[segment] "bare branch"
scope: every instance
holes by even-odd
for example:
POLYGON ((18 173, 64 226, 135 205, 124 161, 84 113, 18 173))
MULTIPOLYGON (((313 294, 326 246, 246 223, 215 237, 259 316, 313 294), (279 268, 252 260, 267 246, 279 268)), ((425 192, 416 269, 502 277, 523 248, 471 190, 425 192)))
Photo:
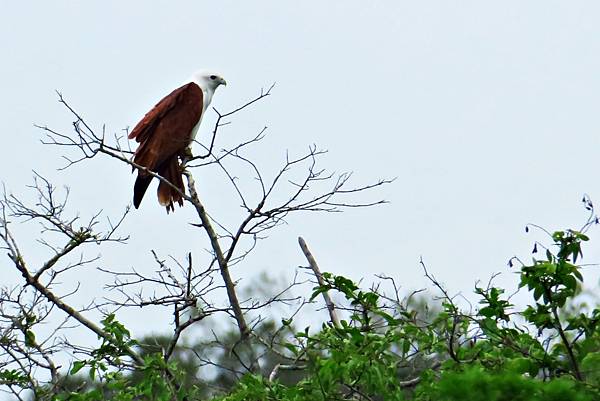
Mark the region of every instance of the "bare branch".
MULTIPOLYGON (((306 243, 302 237, 298 237, 298 241, 301 249, 305 256, 320 286, 324 286, 326 284, 323 279, 321 272, 316 261, 314 257, 310 251, 306 243)), ((336 312, 336 308, 327 291, 324 291, 322 294, 330 316, 331 321, 336 327, 340 327, 340 322, 336 312)))

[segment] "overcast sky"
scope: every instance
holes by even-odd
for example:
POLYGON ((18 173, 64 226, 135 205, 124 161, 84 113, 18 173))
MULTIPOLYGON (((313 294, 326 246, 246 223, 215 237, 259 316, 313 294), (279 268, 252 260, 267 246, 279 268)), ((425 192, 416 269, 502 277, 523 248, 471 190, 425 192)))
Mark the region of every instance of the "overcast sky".
MULTIPOLYGON (((407 290, 429 286, 419 266, 419 257, 451 292, 471 293, 475 281, 503 271, 498 283, 516 288, 516 277, 506 264, 513 254, 527 260, 537 234, 525 234, 525 223, 536 223, 550 230, 579 227, 587 216, 579 201, 584 193, 600 203, 600 24, 600 3, 593 1, 334 1, 159 2, 105 1, 6 2, 0 15, 0 107, 2 111, 1 179, 14 194, 25 194, 34 170, 71 189, 72 208, 87 217, 100 208, 113 218, 131 202, 134 177, 126 166, 102 159, 60 172, 62 150, 40 145, 41 132, 32 126, 36 123, 68 130, 72 119, 58 103, 54 90, 59 90, 96 130, 105 124, 108 134, 133 126, 151 106, 201 68, 211 68, 223 74, 229 85, 218 89, 212 104, 222 112, 236 108, 276 81, 273 95, 237 116, 222 130, 221 145, 247 139, 267 125, 268 137, 250 154, 271 176, 288 152, 301 155, 312 143, 329 150, 320 166, 336 172, 353 171, 356 185, 396 177, 395 183, 356 200, 388 199, 389 205, 331 215, 292 216, 287 226, 274 230, 246 263, 237 266, 232 274, 246 284, 260 271, 291 277, 297 266, 305 263, 295 239, 302 234, 324 270, 370 282, 378 272, 393 276, 407 290)), ((169 216, 157 205, 152 187, 140 208, 129 216, 122 231, 132 236, 128 246, 103 248, 104 268, 154 270, 149 249, 181 258, 190 250, 201 259, 207 245, 203 234, 187 224, 195 216, 189 205, 169 216)), ((211 214, 227 219, 239 212, 234 196, 214 169, 196 171, 198 188, 211 214)), ((88 295, 102 296, 101 277, 90 268, 77 277, 88 295)), ((35 263, 49 255, 24 235, 24 252, 35 263)), ((592 264, 600 260, 596 228, 585 261, 592 264)), ((158 328, 130 317, 128 323, 137 333, 158 328)), ((206 141, 214 115, 207 116, 197 138, 206 141)), ((589 285, 597 285, 596 267, 589 267, 589 285)))

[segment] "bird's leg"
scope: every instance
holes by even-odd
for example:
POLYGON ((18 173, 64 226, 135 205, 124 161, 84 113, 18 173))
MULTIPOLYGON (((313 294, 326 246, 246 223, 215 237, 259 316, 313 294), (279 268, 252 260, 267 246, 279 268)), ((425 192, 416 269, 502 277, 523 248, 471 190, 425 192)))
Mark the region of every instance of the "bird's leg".
POLYGON ((182 165, 184 165, 193 158, 193 156, 192 151, 190 146, 189 146, 185 148, 181 155, 182 165))

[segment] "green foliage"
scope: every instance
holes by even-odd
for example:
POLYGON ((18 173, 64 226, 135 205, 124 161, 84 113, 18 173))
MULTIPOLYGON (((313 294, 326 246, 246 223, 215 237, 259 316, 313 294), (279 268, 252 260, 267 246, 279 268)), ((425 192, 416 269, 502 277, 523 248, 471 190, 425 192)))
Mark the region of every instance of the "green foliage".
POLYGON ((178 366, 176 362, 166 362, 161 352, 148 353, 144 356, 143 361, 136 369, 137 376, 128 375, 117 369, 122 363, 122 359, 128 356, 130 348, 139 345, 137 341, 131 339, 129 331, 119 322, 115 318, 114 314, 109 314, 102 321, 104 332, 110 334, 109 338, 101 337, 102 342, 100 346, 92 352, 92 359, 75 361, 70 371, 70 375, 76 375, 82 368, 88 367, 88 376, 96 384, 83 391, 66 391, 55 398, 56 400, 89 401, 112 400, 116 401, 147 400, 165 401, 172 400, 182 400, 197 393, 196 388, 192 386, 185 388, 178 385, 185 374, 178 366))
POLYGON ((595 399, 593 394, 573 381, 566 379, 558 379, 546 382, 531 379, 510 371, 504 371, 497 373, 491 373, 479 368, 472 367, 464 371, 453 371, 443 372, 438 382, 420 386, 417 391, 417 400, 422 401, 544 401, 558 400, 581 401, 591 401, 595 399))
POLYGON ((582 252, 581 244, 590 238, 579 230, 557 231, 551 236, 556 253, 547 248, 544 260, 533 259, 532 265, 522 265, 520 287, 530 291, 534 302, 523 311, 515 311, 503 289, 492 286, 475 288, 475 293, 481 297, 478 313, 474 315, 462 313, 451 297, 444 292, 441 312, 425 325, 418 317, 418 311, 405 309, 397 304, 391 309, 381 302, 386 298, 376 291, 366 291, 347 278, 323 273, 325 284, 314 289, 311 299, 315 300, 324 292, 337 291, 346 297, 350 311, 347 320, 341 320, 340 325, 324 324, 318 333, 312 335, 308 329, 297 334, 287 347, 295 357, 304 356, 307 361, 306 376, 294 386, 284 386, 257 376, 247 376, 225 400, 285 400, 378 399, 393 400, 412 399, 425 401, 452 400, 590 400, 599 398, 600 362, 600 310, 595 309, 589 314, 565 315, 564 308, 578 293, 583 278, 576 263, 582 252), (402 380, 402 365, 413 367, 413 380, 402 380))
POLYGON ((7 369, 5 370, 0 370, 0 381, 14 385, 18 385, 26 383, 28 379, 25 373, 15 369, 7 369))
MULTIPOLYGON (((378 288, 364 289, 348 278, 327 273, 322 274, 324 284, 314 287, 310 300, 317 302, 324 293, 339 293, 345 300, 338 305, 339 323, 325 322, 318 330, 293 330, 293 319, 282 317, 280 328, 271 320, 253 328, 257 337, 266 338, 274 332, 279 336, 270 349, 264 342, 249 339, 240 344, 236 330, 224 337, 221 345, 236 352, 213 354, 209 344, 190 347, 198 354, 231 372, 248 368, 244 361, 251 361, 262 355, 258 369, 241 376, 223 373, 213 378, 213 383, 230 391, 218 395, 209 393, 197 380, 198 372, 178 356, 167 362, 162 354, 167 344, 153 347, 136 342, 124 326, 110 314, 101 323, 111 338, 103 338, 90 359, 73 363, 70 373, 74 375, 86 368, 90 379, 97 383, 85 391, 65 392, 56 398, 62 400, 190 400, 211 398, 224 401, 269 400, 287 401, 362 400, 473 401, 566 400, 583 401, 600 399, 600 309, 581 310, 575 306, 584 279, 576 262, 581 258, 583 244, 589 240, 585 232, 581 230, 558 231, 550 235, 551 245, 545 249, 544 257, 521 266, 518 287, 531 293, 531 303, 523 310, 517 310, 506 294, 514 292, 491 285, 474 287, 479 299, 479 309, 474 313, 464 311, 433 277, 425 273, 442 293, 440 309, 416 306, 387 295, 378 288), (131 348, 142 349, 143 362, 130 372, 122 368, 131 348), (289 370, 298 374, 286 377, 283 372, 289 370)), ((0 379, 17 381, 23 379, 18 372, 0 371, 0 379)), ((543 246, 536 243, 534 254, 543 246)))

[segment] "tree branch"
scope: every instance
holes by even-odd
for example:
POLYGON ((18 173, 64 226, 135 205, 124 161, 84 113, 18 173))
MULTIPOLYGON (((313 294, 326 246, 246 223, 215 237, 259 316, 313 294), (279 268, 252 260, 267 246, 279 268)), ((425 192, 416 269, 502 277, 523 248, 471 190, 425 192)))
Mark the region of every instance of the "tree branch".
MULTIPOLYGON (((321 272, 316 261, 314 257, 310 251, 305 241, 302 237, 298 237, 298 241, 301 249, 309 263, 310 267, 314 274, 317 279, 317 281, 320 286, 324 286, 326 284, 323 279, 321 272)), ((336 310, 335 306, 329 295, 327 291, 324 291, 322 294, 330 316, 331 321, 336 327, 340 327, 340 322, 336 310)))

